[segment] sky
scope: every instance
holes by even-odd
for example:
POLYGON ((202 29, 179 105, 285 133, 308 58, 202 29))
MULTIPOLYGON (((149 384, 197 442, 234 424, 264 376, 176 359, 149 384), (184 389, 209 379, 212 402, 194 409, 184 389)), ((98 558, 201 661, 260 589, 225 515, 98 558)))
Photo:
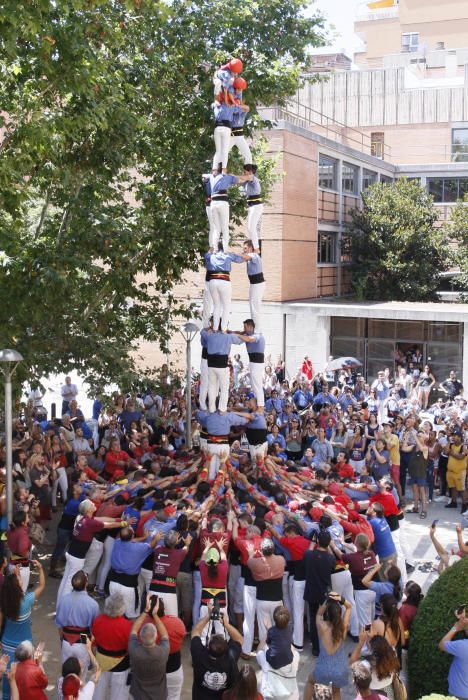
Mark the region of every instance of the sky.
POLYGON ((334 25, 334 29, 329 32, 332 36, 331 46, 335 49, 345 49, 348 54, 352 56, 354 50, 360 46, 360 42, 354 33, 354 19, 358 5, 363 4, 362 0, 316 0, 313 6, 320 11, 328 20, 328 25, 334 25))

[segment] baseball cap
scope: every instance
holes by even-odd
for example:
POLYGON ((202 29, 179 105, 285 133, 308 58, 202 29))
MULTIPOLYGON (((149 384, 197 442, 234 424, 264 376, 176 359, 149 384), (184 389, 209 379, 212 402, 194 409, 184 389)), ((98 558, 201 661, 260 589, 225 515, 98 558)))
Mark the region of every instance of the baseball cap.
POLYGON ((63 679, 62 688, 62 693, 64 697, 71 696, 77 696, 79 692, 81 686, 80 679, 77 675, 73 674, 69 674, 63 679))

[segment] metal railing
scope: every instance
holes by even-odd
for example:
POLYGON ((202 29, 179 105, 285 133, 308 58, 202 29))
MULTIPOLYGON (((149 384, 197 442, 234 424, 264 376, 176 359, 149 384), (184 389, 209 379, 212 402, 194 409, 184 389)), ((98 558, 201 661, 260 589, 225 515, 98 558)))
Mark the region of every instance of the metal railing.
POLYGON ((338 143, 383 160, 390 160, 391 156, 390 147, 384 143, 373 141, 370 135, 355 128, 333 119, 309 106, 291 99, 285 106, 277 106, 260 110, 264 118, 274 122, 281 120, 287 121, 296 126, 310 130, 319 135, 338 143))
POLYGON ((369 7, 370 0, 368 0, 359 5, 355 16, 355 21, 373 21, 385 19, 392 19, 399 16, 399 5, 398 0, 394 0, 394 4, 390 7, 378 8, 373 9, 369 7))

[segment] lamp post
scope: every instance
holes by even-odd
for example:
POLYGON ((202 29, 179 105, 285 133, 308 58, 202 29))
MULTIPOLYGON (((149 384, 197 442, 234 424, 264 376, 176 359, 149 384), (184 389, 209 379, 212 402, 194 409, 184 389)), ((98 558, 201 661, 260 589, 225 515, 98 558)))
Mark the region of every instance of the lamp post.
POLYGON ((186 342, 186 415, 185 438, 186 449, 190 450, 192 446, 191 423, 192 414, 191 391, 191 344, 199 330, 199 327, 195 323, 187 322, 179 329, 186 342))
POLYGON ((0 361, 5 381, 5 432, 6 454, 6 481, 7 511, 8 523, 11 523, 13 514, 13 489, 12 466, 12 387, 11 378, 19 362, 23 360, 22 355, 15 350, 9 349, 0 350, 0 361))

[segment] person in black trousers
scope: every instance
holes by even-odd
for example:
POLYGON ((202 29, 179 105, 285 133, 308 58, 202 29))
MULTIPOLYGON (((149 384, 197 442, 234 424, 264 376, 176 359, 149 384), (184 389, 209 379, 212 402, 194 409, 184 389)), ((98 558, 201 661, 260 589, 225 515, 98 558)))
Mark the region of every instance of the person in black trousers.
POLYGON ((331 576, 335 568, 336 559, 329 549, 331 538, 330 533, 324 530, 318 534, 318 545, 316 549, 307 551, 304 556, 305 572, 305 581, 304 600, 309 604, 310 622, 310 635, 312 646, 312 653, 314 657, 319 657, 319 642, 318 633, 316 625, 316 615, 319 607, 325 601, 327 593, 331 590, 331 576))

